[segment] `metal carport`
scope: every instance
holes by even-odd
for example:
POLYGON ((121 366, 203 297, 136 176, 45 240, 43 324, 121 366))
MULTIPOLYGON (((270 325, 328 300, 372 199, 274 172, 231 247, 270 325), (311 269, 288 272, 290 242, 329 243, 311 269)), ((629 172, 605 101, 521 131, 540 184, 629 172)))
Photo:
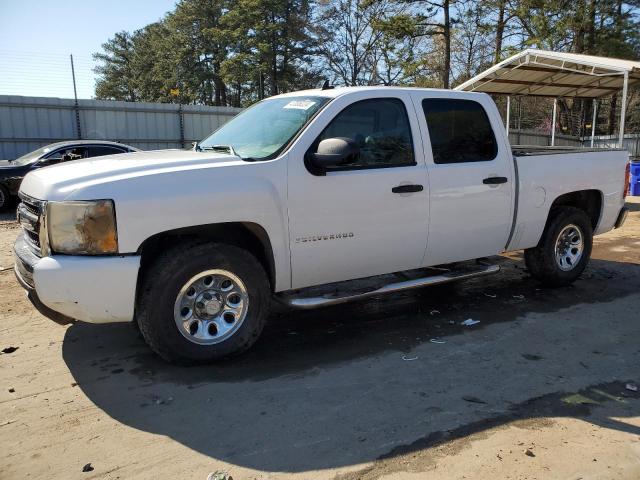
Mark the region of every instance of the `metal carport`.
POLYGON ((622 101, 619 126, 619 146, 622 147, 623 143, 628 87, 640 81, 640 62, 572 53, 555 52, 532 49, 527 49, 497 64, 458 86, 455 90, 482 92, 507 96, 507 113, 506 124, 508 133, 510 110, 510 97, 516 95, 527 95, 550 97, 554 98, 552 138, 552 146, 555 142, 557 98, 562 97, 593 99, 592 144, 595 131, 595 122, 597 110, 597 99, 622 91, 622 101))

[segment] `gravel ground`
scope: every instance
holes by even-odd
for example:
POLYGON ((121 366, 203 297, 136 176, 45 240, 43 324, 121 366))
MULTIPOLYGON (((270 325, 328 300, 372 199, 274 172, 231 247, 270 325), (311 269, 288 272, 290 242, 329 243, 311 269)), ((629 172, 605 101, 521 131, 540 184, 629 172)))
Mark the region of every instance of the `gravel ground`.
POLYGON ((624 228, 596 238, 592 264, 575 286, 554 290, 543 289, 526 275, 520 252, 499 258, 503 273, 448 288, 428 289, 388 298, 309 312, 275 313, 258 344, 246 355, 230 363, 192 369, 168 366, 151 354, 131 325, 57 325, 34 311, 13 277, 11 246, 18 232, 11 212, 0 217, 0 344, 0 358, 0 478, 201 479, 214 471, 228 472, 235 479, 572 479, 640 479, 640 393, 627 389, 627 384, 640 385, 640 199, 629 202, 632 212, 624 228), (470 328, 459 324, 468 317, 481 322, 470 328), (82 472, 89 462, 93 470, 82 472))

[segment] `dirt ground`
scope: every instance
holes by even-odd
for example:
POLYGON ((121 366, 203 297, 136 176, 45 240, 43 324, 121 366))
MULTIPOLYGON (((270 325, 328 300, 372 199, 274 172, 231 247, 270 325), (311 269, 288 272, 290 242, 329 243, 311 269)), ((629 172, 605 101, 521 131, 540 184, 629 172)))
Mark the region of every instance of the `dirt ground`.
POLYGON ((640 393, 626 389, 626 384, 640 385, 640 200, 632 200, 630 217, 624 228, 597 238, 590 268, 573 287, 553 290, 543 289, 526 275, 520 253, 500 258, 502 274, 457 285, 309 312, 275 313, 255 349, 231 363, 199 368, 174 368, 154 357, 130 325, 58 325, 38 314, 29 304, 13 276, 11 247, 18 230, 6 214, 0 228, 0 349, 17 348, 14 352, 0 354, 0 477, 4 479, 206 479, 210 472, 225 472, 237 479, 567 479, 640 479, 640 393), (470 328, 459 324, 468 317, 481 322, 470 328), (89 462, 94 470, 82 472, 89 462))

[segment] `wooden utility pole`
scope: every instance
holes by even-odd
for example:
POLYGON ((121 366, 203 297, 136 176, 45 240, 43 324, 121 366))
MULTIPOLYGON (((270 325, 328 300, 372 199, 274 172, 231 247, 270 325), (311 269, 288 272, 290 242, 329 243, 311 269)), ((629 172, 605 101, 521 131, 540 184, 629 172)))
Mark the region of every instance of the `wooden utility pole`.
POLYGON ((451 32, 450 9, 450 0, 444 0, 443 4, 444 18, 443 28, 445 48, 445 55, 443 73, 443 88, 448 90, 450 82, 451 56, 451 32))
POLYGON ((495 46, 494 63, 499 63, 501 59, 501 55, 503 39, 504 35, 505 23, 505 8, 506 0, 499 0, 498 5, 498 18, 496 28, 495 46))

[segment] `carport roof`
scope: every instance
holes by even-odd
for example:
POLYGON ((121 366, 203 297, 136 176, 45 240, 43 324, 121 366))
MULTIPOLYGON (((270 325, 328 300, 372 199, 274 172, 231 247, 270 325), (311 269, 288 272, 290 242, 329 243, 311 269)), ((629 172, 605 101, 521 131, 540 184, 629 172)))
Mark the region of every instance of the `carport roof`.
POLYGON ((461 90, 507 95, 531 95, 553 97, 566 97, 597 98, 614 94, 623 88, 624 78, 628 76, 629 86, 640 81, 640 62, 596 56, 531 49, 527 49, 499 63, 455 88, 461 90))

